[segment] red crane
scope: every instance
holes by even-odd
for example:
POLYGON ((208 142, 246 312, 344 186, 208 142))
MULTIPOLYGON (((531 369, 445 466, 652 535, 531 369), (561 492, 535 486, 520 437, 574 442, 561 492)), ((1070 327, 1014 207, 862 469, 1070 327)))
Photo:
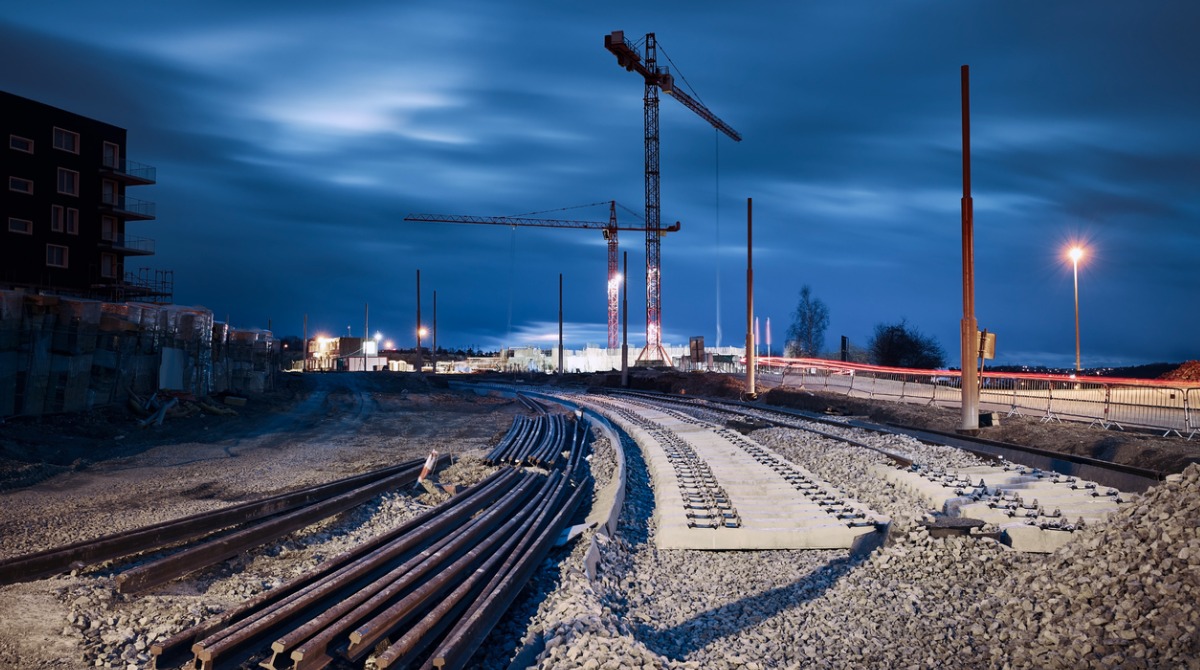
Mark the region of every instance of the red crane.
POLYGON ((717 117, 701 103, 674 86, 674 79, 668 68, 657 66, 657 46, 654 32, 645 36, 645 56, 639 54, 635 44, 626 40, 622 31, 615 31, 604 37, 605 48, 615 55, 620 66, 643 76, 645 85, 644 103, 645 167, 646 274, 647 308, 646 346, 638 357, 638 362, 649 365, 662 364, 670 365, 670 357, 661 345, 661 280, 659 234, 660 220, 659 122, 658 113, 659 89, 668 94, 735 141, 741 141, 741 134, 717 117))
MULTIPOLYGON (((597 204, 608 204, 610 216, 608 222, 524 217, 456 215, 446 214, 409 214, 404 221, 502 225, 517 227, 544 227, 600 230, 608 244, 607 304, 608 312, 608 348, 614 349, 621 345, 618 340, 618 299, 620 278, 618 271, 618 231, 649 231, 649 226, 618 226, 614 200, 607 203, 592 203, 597 204)), ((656 235, 679 231, 681 223, 677 222, 668 228, 656 227, 656 235)))

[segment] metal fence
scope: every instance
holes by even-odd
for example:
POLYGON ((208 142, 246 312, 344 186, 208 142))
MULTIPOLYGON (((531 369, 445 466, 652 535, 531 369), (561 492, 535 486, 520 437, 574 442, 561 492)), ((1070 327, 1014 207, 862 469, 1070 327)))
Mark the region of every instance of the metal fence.
MULTIPOLYGON (((1138 428, 1191 439, 1200 433, 1200 383, 1188 382, 1073 376, 1068 375, 983 372, 980 376, 980 411, 1035 417, 1045 422, 1066 420, 1084 422, 1108 429, 1138 428)), ((816 359, 766 358, 758 360, 761 373, 780 375, 781 383, 841 393, 849 396, 961 408, 961 373, 957 371, 894 368, 816 359)))

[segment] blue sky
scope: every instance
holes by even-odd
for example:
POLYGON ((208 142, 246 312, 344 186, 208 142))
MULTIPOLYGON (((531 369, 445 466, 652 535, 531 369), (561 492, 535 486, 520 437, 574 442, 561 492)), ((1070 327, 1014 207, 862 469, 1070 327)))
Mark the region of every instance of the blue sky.
MULTIPOLYGON (((175 270, 176 302, 205 306, 234 325, 299 335, 307 313, 310 333, 362 333, 364 303, 369 303, 371 330, 411 346, 415 315, 415 270, 421 269, 425 317, 437 290, 439 344, 455 346, 549 345, 556 335, 558 273, 564 273, 568 346, 605 341, 605 242, 594 232, 402 222, 410 211, 510 216, 614 199, 638 213, 643 210, 642 82, 603 48, 603 35, 618 29, 636 41, 649 31, 706 105, 746 138, 736 145, 668 96, 661 103, 662 220, 684 226, 662 243, 664 342, 683 344, 695 334, 728 346, 745 341, 745 198, 754 198, 756 305, 778 347, 803 284, 830 307, 829 350, 842 334, 863 347, 878 323, 906 322, 938 340, 956 365, 961 304, 959 67, 970 64, 978 321, 997 335, 998 363, 1069 365, 1074 361, 1073 287, 1065 246, 1075 239, 1088 245, 1080 270, 1080 312, 1084 366, 1200 359, 1200 225, 1200 39, 1200 6, 1193 2, 801 2, 759 7, 742 3, 352 2, 121 2, 28 2, 6 8, 0 27, 0 88, 129 129, 129 158, 158 167, 158 183, 135 194, 158 204, 158 221, 130 224, 130 234, 158 241, 150 266, 175 270)), ((630 259, 631 344, 644 342, 644 242, 636 232, 621 237, 630 259)), ((603 207, 547 215, 604 220, 603 207)))

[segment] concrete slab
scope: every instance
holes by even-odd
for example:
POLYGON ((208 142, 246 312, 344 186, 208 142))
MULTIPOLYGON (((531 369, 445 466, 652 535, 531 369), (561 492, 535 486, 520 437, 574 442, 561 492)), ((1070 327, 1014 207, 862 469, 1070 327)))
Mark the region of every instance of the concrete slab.
POLYGON ((917 494, 927 501, 931 508, 946 514, 983 520, 1000 528, 1006 540, 1016 550, 1036 552, 1052 552, 1070 541, 1080 521, 1086 524, 1100 522, 1129 502, 1130 496, 1114 489, 1075 478, 1022 467, 981 466, 940 473, 926 469, 901 469, 885 466, 873 466, 875 474, 917 494))
POLYGON ((726 550, 821 548, 851 548, 860 538, 887 524, 888 519, 849 499, 831 485, 747 437, 724 428, 701 422, 684 414, 608 400, 595 406, 621 427, 640 445, 655 489, 656 545, 663 548, 726 550))

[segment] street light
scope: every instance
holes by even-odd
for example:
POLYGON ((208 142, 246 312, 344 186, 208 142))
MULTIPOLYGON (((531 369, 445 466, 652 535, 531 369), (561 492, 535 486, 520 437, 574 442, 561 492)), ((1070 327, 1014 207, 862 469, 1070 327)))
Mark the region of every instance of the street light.
POLYGON ((1075 346, 1076 350, 1075 367, 1077 372, 1081 371, 1080 342, 1079 309, 1079 295, 1078 268, 1079 260, 1084 256, 1084 249, 1079 246, 1074 246, 1069 249, 1068 254, 1073 263, 1074 285, 1075 334, 1075 346))

